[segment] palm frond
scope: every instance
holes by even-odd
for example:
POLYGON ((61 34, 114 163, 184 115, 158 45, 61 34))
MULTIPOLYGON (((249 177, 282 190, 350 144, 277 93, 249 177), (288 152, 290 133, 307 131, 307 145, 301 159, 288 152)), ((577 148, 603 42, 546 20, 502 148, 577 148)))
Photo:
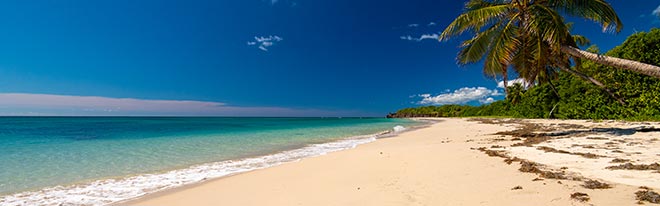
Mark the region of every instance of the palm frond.
POLYGON ((528 23, 525 29, 536 34, 549 44, 549 45, 558 49, 566 40, 566 36, 569 32, 568 28, 565 23, 564 19, 555 11, 547 7, 538 4, 532 5, 529 9, 530 11, 535 13, 537 15, 531 15, 528 23))
POLYGON ((495 74, 499 73, 502 74, 506 74, 506 71, 511 63, 515 54, 517 50, 516 50, 520 45, 520 41, 514 37, 519 28, 515 24, 513 21, 509 21, 499 30, 496 36, 494 36, 490 46, 490 50, 487 55, 485 59, 484 66, 484 73, 489 74, 495 74))
POLYGON ((462 43, 462 48, 457 58, 458 63, 462 65, 471 63, 475 63, 483 59, 487 52, 489 51, 491 42, 492 42, 494 37, 498 34, 500 24, 495 24, 488 29, 480 33, 476 34, 473 38, 462 43))
POLYGON ((580 35, 572 35, 572 38, 575 43, 579 46, 587 46, 591 44, 590 40, 584 36, 580 35))
POLYGON ((442 41, 447 40, 452 37, 460 35, 466 31, 471 30, 480 31, 483 26, 487 25, 504 16, 510 11, 510 5, 506 4, 502 4, 467 11, 456 18, 453 22, 449 24, 441 34, 439 38, 442 41))
POLYGON ((608 31, 620 32, 623 27, 622 23, 618 16, 610 4, 603 0, 548 0, 546 5, 551 8, 569 15, 582 18, 588 19, 600 24, 603 28, 603 31, 608 31))

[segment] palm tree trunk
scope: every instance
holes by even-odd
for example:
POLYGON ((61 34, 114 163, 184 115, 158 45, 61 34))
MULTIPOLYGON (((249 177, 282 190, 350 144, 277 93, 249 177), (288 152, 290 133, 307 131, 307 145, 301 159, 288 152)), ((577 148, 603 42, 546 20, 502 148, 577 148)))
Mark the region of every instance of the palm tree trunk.
POLYGON ((506 66, 504 70, 503 68, 503 81, 505 93, 505 99, 508 99, 509 98, 508 83, 508 75, 507 71, 508 69, 506 66))
POLYGON ((548 83, 554 93, 559 100, 561 98, 558 92, 555 87, 552 83, 552 81, 548 81, 548 83))
POLYGON ((607 56, 597 54, 589 52, 574 47, 563 45, 561 51, 569 54, 576 57, 592 61, 603 65, 615 67, 632 71, 654 77, 660 78, 660 67, 653 65, 630 60, 607 56))
POLYGON ((567 72, 580 77, 598 86, 605 91, 613 98, 623 105, 626 105, 625 101, 616 95, 602 83, 599 81, 587 75, 574 70, 570 69, 565 66, 560 66, 560 69, 567 72))
POLYGON ((557 103, 555 103, 553 107, 550 112, 549 111, 548 117, 554 119, 553 116, 553 112, 554 112, 556 108, 559 103, 558 101, 557 103))

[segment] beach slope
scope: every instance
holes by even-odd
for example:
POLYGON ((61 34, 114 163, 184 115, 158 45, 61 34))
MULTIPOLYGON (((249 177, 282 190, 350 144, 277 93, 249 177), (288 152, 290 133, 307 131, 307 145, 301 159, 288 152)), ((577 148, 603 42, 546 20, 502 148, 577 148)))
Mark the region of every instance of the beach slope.
POLYGON ((634 205, 637 201, 634 194, 638 186, 612 183, 613 189, 587 189, 581 186, 584 182, 577 180, 539 178, 539 174, 519 172, 520 162, 506 164, 501 157, 491 157, 476 148, 501 144, 507 146, 516 141, 508 141, 512 138, 493 133, 516 129, 515 124, 491 124, 463 119, 443 119, 429 127, 404 133, 395 137, 382 139, 350 149, 265 169, 240 174, 153 194, 121 204, 146 206, 157 205, 257 205, 590 205, 634 205), (589 201, 583 202, 570 197, 578 191, 589 195, 589 201))

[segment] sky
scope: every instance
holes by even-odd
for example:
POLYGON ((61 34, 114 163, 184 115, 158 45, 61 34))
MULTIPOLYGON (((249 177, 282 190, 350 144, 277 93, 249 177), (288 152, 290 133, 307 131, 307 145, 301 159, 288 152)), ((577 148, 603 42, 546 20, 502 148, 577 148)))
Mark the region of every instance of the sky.
MULTIPOLYGON (((437 41, 437 36, 462 10, 464 1, 448 0, 392 0, 370 1, 348 0, 131 0, 94 1, 82 0, 36 0, 32 1, 6 0, 0 9, 0 115, 86 115, 263 116, 381 116, 405 107, 450 104, 483 104, 504 98, 502 84, 483 75, 480 64, 458 66, 455 61, 459 42, 467 37, 460 37, 444 42, 437 41)), ((660 2, 647 0, 610 1, 625 25, 619 34, 604 33, 597 24, 581 19, 568 19, 576 23, 574 33, 586 36, 604 52, 623 42, 628 35, 660 26, 660 2)))

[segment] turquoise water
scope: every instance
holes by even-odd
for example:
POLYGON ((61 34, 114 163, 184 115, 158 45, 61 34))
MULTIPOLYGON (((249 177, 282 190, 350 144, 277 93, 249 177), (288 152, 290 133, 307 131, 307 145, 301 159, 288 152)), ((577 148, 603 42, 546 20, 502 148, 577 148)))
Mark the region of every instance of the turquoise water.
MULTIPOLYGON (((421 123, 399 119, 369 118, 205 118, 171 117, 0 117, 0 182, 0 196, 6 196, 0 203, 12 203, 25 196, 35 198, 41 198, 51 190, 57 190, 59 195, 67 195, 67 188, 52 188, 59 185, 85 184, 106 179, 120 179, 148 173, 157 174, 211 162, 225 162, 220 166, 216 165, 206 166, 198 172, 177 173, 167 177, 171 179, 182 178, 187 175, 208 172, 218 175, 247 170, 251 167, 259 168, 287 160, 286 155, 299 157, 301 153, 284 153, 279 155, 277 160, 265 158, 250 160, 250 164, 230 166, 235 163, 230 161, 261 156, 308 147, 312 145, 342 140, 347 138, 390 130, 397 125, 408 127, 421 123), (26 191, 34 191, 25 194, 8 197, 8 195, 26 191), (51 188, 40 192, 44 188, 51 188)), ((323 145, 316 148, 303 150, 304 155, 317 155, 323 153, 322 148, 341 147, 345 145, 323 145)), ((107 182, 96 182, 94 187, 85 188, 85 194, 101 187, 107 182)), ((146 180, 132 181, 129 186, 145 184, 146 180)), ((129 195, 118 197, 108 197, 103 203, 120 199, 129 195)), ((135 191, 121 191, 128 194, 143 194, 135 191)), ((165 186, 153 186, 157 189, 165 186)), ((135 189, 145 189, 136 186, 135 189)))

